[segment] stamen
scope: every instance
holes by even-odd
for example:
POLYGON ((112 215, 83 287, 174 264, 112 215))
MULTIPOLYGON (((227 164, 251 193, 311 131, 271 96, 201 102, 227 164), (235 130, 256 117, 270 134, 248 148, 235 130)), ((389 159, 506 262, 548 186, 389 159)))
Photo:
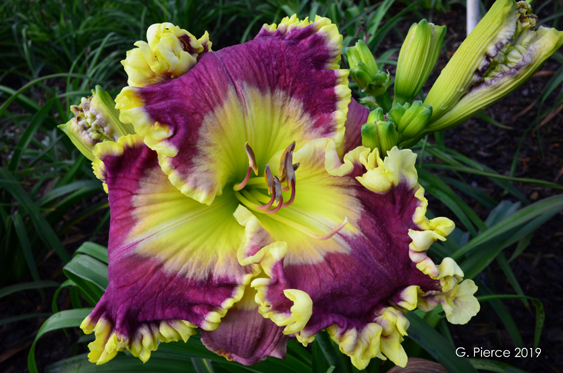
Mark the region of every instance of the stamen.
POLYGON ((249 166, 245 178, 241 183, 237 184, 234 185, 233 188, 234 191, 239 191, 243 189, 246 185, 248 181, 250 178, 252 167, 249 166))
POLYGON ((249 166, 253 169, 256 176, 258 175, 259 171, 257 164, 256 166, 255 155, 252 149, 248 144, 248 142, 246 142, 245 145, 245 150, 247 154, 249 161, 249 166))
POLYGON ((278 204, 275 209, 269 210, 265 210, 264 213, 271 214, 273 214, 279 211, 283 206, 283 197, 281 187, 281 183, 279 179, 275 176, 274 177, 274 191, 273 198, 278 204))
POLYGON ((286 181, 286 172, 285 170, 288 163, 287 159, 289 158, 291 163, 291 161, 293 152, 295 148, 295 141, 293 141, 284 151, 281 157, 279 170, 280 180, 282 182, 286 181))
POLYGON ((267 187, 268 185, 268 194, 271 195, 273 190, 272 189, 274 182, 273 176, 270 169, 269 165, 266 165, 265 172, 264 171, 267 187))
POLYGON ((251 169, 252 170, 254 170, 255 175, 258 175, 258 168, 256 164, 255 157, 254 153, 252 149, 248 144, 246 141, 245 146, 245 151, 246 151, 249 162, 249 167, 247 171, 246 175, 244 179, 241 183, 235 184, 233 187, 234 191, 239 191, 243 189, 246 185, 250 178, 251 169))
POLYGON ((292 190, 290 200, 284 203, 283 202, 283 207, 287 207, 291 205, 294 202, 296 191, 295 187, 296 183, 295 179, 294 178, 291 182, 291 188, 292 190))
POLYGON ((281 182, 279 178, 275 176, 274 177, 274 190, 273 188, 274 195, 276 199, 276 202, 280 200, 281 197, 282 199, 282 191, 281 182))
POLYGON ((295 173, 293 167, 292 161, 293 161, 292 157, 293 153, 289 152, 285 160, 285 165, 287 186, 290 187, 290 186, 295 184, 295 173))

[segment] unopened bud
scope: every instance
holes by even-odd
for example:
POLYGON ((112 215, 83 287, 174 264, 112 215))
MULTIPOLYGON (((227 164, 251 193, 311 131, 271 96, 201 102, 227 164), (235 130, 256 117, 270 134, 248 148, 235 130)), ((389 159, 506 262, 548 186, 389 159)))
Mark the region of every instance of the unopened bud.
POLYGON ((350 47, 346 49, 346 53, 348 61, 349 68, 354 69, 358 68, 359 64, 363 64, 363 68, 369 75, 374 76, 378 72, 378 68, 374 57, 365 42, 361 40, 356 42, 355 47, 350 47))
POLYGON ((382 156, 386 156, 387 152, 397 145, 399 138, 399 134, 394 123, 386 121, 382 122, 378 122, 377 127, 379 138, 379 148, 382 156))
POLYGON ((552 55, 563 43, 563 33, 554 29, 541 27, 535 32, 533 28, 536 24, 536 16, 531 13, 531 8, 527 2, 521 1, 517 3, 513 0, 497 0, 482 20, 462 44, 442 72, 426 98, 425 103, 432 106, 434 111, 426 131, 442 131, 456 126, 508 94, 529 79, 548 57, 552 55))
POLYGON ((410 107, 410 103, 406 102, 408 103, 406 103, 402 105, 399 103, 395 103, 392 108, 389 112, 388 116, 396 123, 400 123, 402 117, 406 110, 410 107))
POLYGON ((375 122, 368 122, 361 127, 362 145, 371 149, 372 150, 380 147, 379 142, 379 136, 377 128, 375 122))
POLYGON ((423 105, 422 102, 417 100, 406 110, 402 116, 398 125, 398 130, 401 134, 402 140, 413 138, 420 134, 426 127, 432 114, 432 107, 429 105, 423 105))
POLYGON ((90 160, 95 160, 92 151, 96 144, 105 140, 109 140, 114 141, 121 136, 134 133, 132 125, 122 123, 119 119, 119 112, 115 107, 115 103, 109 94, 103 90, 100 86, 96 86, 95 90, 92 90, 93 96, 81 99, 81 104, 71 106, 71 111, 75 116, 71 120, 57 127, 67 134, 75 146, 90 160))
POLYGON ((402 46, 400 51, 395 79, 395 98, 394 102, 402 104, 411 100, 418 94, 426 82, 438 59, 442 44, 446 31, 446 27, 442 26, 438 26, 423 20, 412 25, 402 46))

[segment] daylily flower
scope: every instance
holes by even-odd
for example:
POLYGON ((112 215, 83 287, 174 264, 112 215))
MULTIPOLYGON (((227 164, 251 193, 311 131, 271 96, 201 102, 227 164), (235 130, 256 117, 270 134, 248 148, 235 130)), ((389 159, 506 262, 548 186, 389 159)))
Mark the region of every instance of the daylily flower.
POLYGON ((375 150, 361 146, 361 125, 365 123, 369 111, 351 100, 347 71, 339 69, 342 37, 327 18, 299 21, 295 16, 283 19, 279 25, 265 25, 253 41, 200 55, 195 65, 183 75, 156 84, 124 88, 116 100, 124 122, 131 123, 137 133, 95 145, 94 173, 107 185, 111 214, 109 249, 109 287, 81 328, 87 333, 95 332, 96 340, 90 344, 89 360, 102 365, 125 348, 145 362, 161 342, 186 340, 199 329, 203 344, 212 351, 243 364, 254 364, 269 356, 284 357, 288 338, 295 337, 304 344, 312 342, 318 332, 325 329, 358 369, 363 369, 375 355, 404 366, 408 360, 400 343, 409 326, 403 313, 419 306, 429 310, 442 303, 448 320, 465 324, 479 309, 472 280, 462 281, 463 273, 451 258, 437 266, 425 253, 435 240, 443 240, 455 227, 447 218, 426 219, 427 203, 414 166, 416 156, 409 150, 390 149, 384 158, 375 150))
POLYGON ((540 27, 535 31, 537 17, 531 13, 531 8, 527 1, 497 0, 485 16, 462 44, 444 69, 430 91, 424 103, 433 107, 433 113, 426 132, 442 131, 456 126, 513 91, 531 77, 551 55, 563 45, 563 32, 550 28, 540 27))

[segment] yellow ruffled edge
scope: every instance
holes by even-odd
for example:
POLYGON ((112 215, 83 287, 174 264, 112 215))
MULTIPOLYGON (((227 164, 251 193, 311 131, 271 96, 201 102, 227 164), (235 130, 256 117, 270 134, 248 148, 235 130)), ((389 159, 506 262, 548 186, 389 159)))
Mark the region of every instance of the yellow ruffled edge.
POLYGON ((104 141, 95 145, 93 152, 94 159, 92 163, 93 171, 96 177, 103 182, 103 187, 105 192, 108 193, 108 188, 106 183, 107 173, 103 158, 107 156, 122 156, 125 147, 132 147, 139 144, 143 144, 143 137, 137 134, 130 134, 118 138, 117 142, 111 141, 104 141))
MULTIPOLYGON (((139 357, 144 363, 148 361, 151 355, 151 351, 156 351, 160 342, 168 343, 182 340, 186 343, 191 335, 196 334, 197 326, 186 320, 164 320, 140 323, 132 339, 122 335, 115 331, 112 324, 102 316, 97 322, 93 322, 88 315, 79 326, 86 334, 95 333, 95 340, 88 345, 90 352, 88 356, 90 362, 100 365, 106 363, 115 357, 119 351, 129 350, 135 357, 139 357)), ((243 284, 235 288, 230 298, 226 299, 217 309, 206 314, 200 329, 211 331, 218 329, 221 320, 234 305, 242 299, 245 290, 252 278, 261 272, 257 267, 254 272, 243 276, 243 284)))
POLYGON ((373 357, 388 358, 397 365, 405 367, 408 358, 401 344, 409 324, 403 313, 418 308, 427 313, 441 303, 449 322, 457 324, 464 324, 479 311, 479 303, 473 295, 478 289, 472 280, 461 281, 464 275, 461 269, 451 258, 445 258, 440 265, 436 266, 426 253, 433 242, 442 240, 454 230, 455 226, 451 220, 441 217, 430 220, 425 217, 428 203, 424 195, 424 189, 418 182, 418 175, 415 167, 416 155, 410 150, 400 150, 396 147, 390 150, 384 160, 380 158, 378 149, 373 150, 360 146, 345 154, 342 162, 336 157, 327 155, 326 161, 327 169, 332 176, 345 176, 353 170, 355 164, 359 163, 365 167, 366 171, 363 175, 356 178, 363 186, 375 193, 384 194, 401 183, 405 183, 408 189, 414 191, 415 196, 420 202, 413 216, 413 221, 421 230, 408 230, 412 241, 409 247, 409 255, 412 261, 417 263, 417 268, 435 280, 439 280, 442 291, 430 291, 425 293, 416 285, 409 286, 397 292, 393 297, 395 301, 385 308, 379 311, 373 323, 368 324, 360 331, 355 329, 341 330, 336 323, 327 329, 333 340, 338 343, 342 352, 350 357, 355 367, 363 370, 373 357))
POLYGON ((114 331, 111 323, 102 317, 95 323, 91 321, 89 316, 81 323, 80 328, 87 334, 95 333, 95 340, 88 345, 90 352, 88 356, 89 361, 98 365, 106 363, 115 357, 119 351, 129 350, 135 357, 139 357, 143 363, 149 360, 152 351, 157 350, 159 341, 166 342, 172 342, 180 340, 187 342, 190 336, 196 334, 196 326, 185 320, 164 320, 159 322, 147 323, 143 323, 137 330, 132 340, 114 331))
POLYGON ((323 36, 326 42, 327 47, 333 50, 335 58, 323 67, 327 70, 334 70, 337 77, 337 81, 335 87, 335 93, 338 101, 336 110, 334 114, 336 122, 336 133, 334 137, 334 141, 339 149, 343 146, 345 129, 345 124, 348 112, 348 106, 351 101, 351 92, 348 79, 349 74, 349 70, 345 69, 340 69, 339 63, 341 59, 343 37, 340 33, 336 25, 328 18, 317 15, 314 21, 310 21, 308 17, 300 21, 296 14, 289 17, 284 17, 279 24, 264 24, 262 29, 273 33, 278 31, 285 35, 295 29, 302 29, 312 24, 316 34, 323 36))
POLYGON ((250 286, 257 291, 255 301, 259 305, 258 310, 263 317, 270 319, 277 325, 284 328, 283 333, 287 335, 296 335, 297 339, 306 343, 311 342, 314 338, 302 338, 300 334, 312 315, 312 300, 306 292, 296 289, 284 289, 284 295, 294 303, 289 312, 281 313, 274 310, 266 298, 267 289, 272 282, 273 268, 276 264, 281 262, 287 253, 287 243, 283 241, 274 241, 267 231, 262 227, 258 219, 245 207, 239 206, 234 214, 239 224, 245 227, 245 235, 238 251, 239 263, 244 266, 249 265, 259 265, 268 278, 257 278, 252 281, 250 286), (252 240, 256 236, 261 238, 261 243, 266 245, 252 255, 248 255, 247 249, 252 240))
POLYGON ((381 337, 383 329, 379 324, 374 322, 366 325, 359 332, 356 328, 348 329, 340 329, 338 325, 334 324, 328 327, 327 331, 332 339, 338 344, 341 352, 351 357, 352 364, 358 369, 362 370, 366 368, 369 363, 374 357, 378 357, 383 360, 387 360, 381 353, 381 337))

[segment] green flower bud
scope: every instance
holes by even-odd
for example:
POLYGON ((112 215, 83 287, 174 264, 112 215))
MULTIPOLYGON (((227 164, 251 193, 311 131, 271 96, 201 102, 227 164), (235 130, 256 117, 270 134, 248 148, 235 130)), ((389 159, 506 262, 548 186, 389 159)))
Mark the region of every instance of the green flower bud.
POLYGON ((396 123, 400 123, 402 117, 406 110, 410 107, 410 103, 405 103, 404 105, 398 104, 400 103, 395 103, 392 108, 389 112, 388 116, 396 123))
POLYGON ((531 12, 530 6, 524 1, 516 2, 512 0, 497 0, 489 11, 456 52, 428 94, 424 104, 433 106, 434 111, 426 131, 442 131, 456 126, 508 94, 529 79, 548 57, 552 55, 563 43, 563 33, 554 29, 541 27, 536 31, 532 30, 536 23, 536 18, 531 12))
POLYGON ((415 101, 403 114, 398 125, 398 130, 401 134, 402 139, 406 139, 413 138, 420 134, 426 127, 432 114, 432 107, 429 105, 423 105, 421 101, 415 101))
POLYGON ((358 40, 355 46, 347 48, 346 51, 349 67, 351 69, 356 69, 360 63, 364 65, 365 71, 367 73, 371 76, 376 76, 374 75, 378 72, 378 68, 374 57, 365 42, 358 40))
POLYGON ((115 107, 115 103, 109 94, 103 90, 100 86, 96 86, 95 90, 92 90, 93 96, 81 99, 81 104, 71 106, 74 117, 66 123, 58 126, 71 140, 76 147, 90 160, 95 160, 92 151, 96 144, 105 140, 115 141, 119 137, 128 134, 133 134, 134 132, 132 125, 122 123, 119 119, 119 112, 115 107))
POLYGON ((391 83, 391 78, 390 74, 379 71, 375 59, 367 46, 363 41, 359 40, 354 47, 347 48, 346 53, 348 58, 348 62, 350 70, 350 76, 363 91, 369 95, 375 97, 382 95, 386 92, 391 83))
POLYGON ((386 121, 381 122, 377 122, 377 127, 379 138, 379 148, 382 156, 386 156, 387 152, 397 145, 399 138, 399 134, 394 123, 386 121))
POLYGON ((373 81, 364 88, 363 91, 371 96, 376 97, 384 94, 387 90, 391 83, 391 76, 389 72, 386 73, 382 71, 378 71, 375 75, 373 81))
POLYGON ((368 122, 361 127, 362 145, 371 149, 372 150, 380 147, 379 140, 379 136, 376 123, 374 122, 368 122))
POLYGON ((368 124, 369 122, 386 121, 384 112, 382 108, 378 108, 374 110, 369 113, 367 120, 368 124))
POLYGON ((364 64, 361 61, 356 68, 350 69, 350 77, 357 83, 360 88, 365 89, 368 85, 372 83, 374 79, 374 76, 370 74, 364 64))
POLYGON ((412 25, 402 46, 400 51, 395 79, 395 97, 394 102, 403 104, 412 100, 420 91, 427 80, 438 59, 442 44, 446 31, 446 27, 430 24, 425 20, 423 20, 412 25))

